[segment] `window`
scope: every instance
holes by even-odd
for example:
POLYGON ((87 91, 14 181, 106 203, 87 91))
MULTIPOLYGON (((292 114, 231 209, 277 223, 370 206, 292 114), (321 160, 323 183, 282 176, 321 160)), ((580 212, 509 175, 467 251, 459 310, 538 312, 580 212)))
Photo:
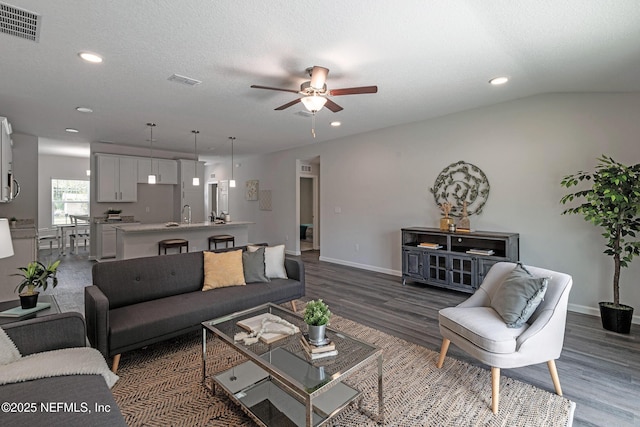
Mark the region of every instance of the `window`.
POLYGON ((68 215, 89 215, 89 204, 90 180, 75 180, 51 179, 52 197, 52 225, 71 223, 70 222, 68 215))

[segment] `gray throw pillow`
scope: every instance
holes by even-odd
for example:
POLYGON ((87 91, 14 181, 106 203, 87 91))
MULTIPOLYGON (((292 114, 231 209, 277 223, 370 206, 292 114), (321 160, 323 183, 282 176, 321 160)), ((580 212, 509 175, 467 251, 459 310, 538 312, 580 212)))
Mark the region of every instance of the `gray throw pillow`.
POLYGON ((264 247, 260 247, 259 249, 253 252, 245 251, 242 256, 244 276, 246 283, 264 282, 268 282, 270 281, 265 274, 265 251, 264 247))
POLYGON ((530 317, 543 299, 546 292, 549 278, 543 277, 535 277, 519 262, 512 271, 499 286, 494 295, 491 301, 491 307, 499 313, 509 328, 517 328, 522 326, 530 317))

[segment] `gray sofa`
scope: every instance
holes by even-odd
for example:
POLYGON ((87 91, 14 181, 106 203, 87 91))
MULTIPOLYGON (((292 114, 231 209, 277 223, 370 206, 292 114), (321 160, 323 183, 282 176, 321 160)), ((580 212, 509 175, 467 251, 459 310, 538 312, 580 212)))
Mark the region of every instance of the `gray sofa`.
MULTIPOLYGON (((0 424, 8 426, 106 426, 126 426, 125 421, 102 375, 68 375, 0 385, 0 401, 15 405, 16 412, 2 410, 0 417, 0 424), (39 405, 59 402, 71 405, 56 412, 45 412, 39 405), (20 405, 36 403, 33 411, 18 410, 20 405), (97 404, 109 411, 101 412, 94 411, 97 404), (83 411, 83 403, 91 412, 83 411)), ((4 329, 23 356, 40 352, 65 348, 86 346, 85 323, 80 313, 63 313, 2 325, 4 329)))
POLYGON ((187 253, 140 258, 95 264, 92 271, 93 285, 85 288, 85 318, 87 325, 87 334, 91 345, 100 351, 106 358, 113 357, 113 369, 116 373, 121 353, 136 349, 199 329, 202 322, 268 302, 283 303, 305 296, 304 265, 299 259, 285 257, 285 266, 288 279, 273 279, 269 282, 249 283, 245 286, 226 287, 202 292, 204 273, 202 252, 187 253))

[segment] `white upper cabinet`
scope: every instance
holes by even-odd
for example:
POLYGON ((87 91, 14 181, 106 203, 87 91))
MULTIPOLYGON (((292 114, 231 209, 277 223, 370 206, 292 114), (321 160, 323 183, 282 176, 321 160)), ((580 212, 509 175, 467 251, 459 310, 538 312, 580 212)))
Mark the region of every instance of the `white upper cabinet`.
POLYGON ((137 170, 138 166, 137 159, 133 157, 120 156, 97 154, 96 159, 97 171, 96 176, 97 202, 133 202, 137 201, 137 170))
MULTIPOLYGON (((153 158, 153 172, 157 177, 156 184, 178 184, 178 168, 176 160, 153 158)), ((151 172, 151 158, 137 158, 138 170, 137 183, 148 183, 148 176, 151 172)))

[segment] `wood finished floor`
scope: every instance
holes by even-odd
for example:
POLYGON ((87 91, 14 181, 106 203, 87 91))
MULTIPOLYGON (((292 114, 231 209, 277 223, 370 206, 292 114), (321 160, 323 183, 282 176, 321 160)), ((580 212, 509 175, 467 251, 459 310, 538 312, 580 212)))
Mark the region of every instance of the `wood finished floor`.
MULTIPOLYGON (((631 335, 616 334, 602 329, 599 318, 570 312, 568 316, 564 349, 557 365, 564 396, 577 403, 573 426, 585 427, 596 426, 640 426, 640 325, 633 325, 631 335)), ((439 309, 457 304, 467 298, 467 294, 411 283, 403 287, 399 277, 318 261, 319 251, 305 251, 302 255, 306 271, 306 299, 323 298, 337 314, 438 352, 441 344, 437 315, 439 309)), ((60 285, 54 291, 63 310, 83 311, 82 289, 91 282, 91 263, 83 254, 64 257, 60 270, 60 285)), ((523 381, 552 392, 553 387, 546 364, 502 371, 502 375, 523 381)), ((475 365, 483 366, 469 357, 452 344, 447 355, 475 365)), ((580 288, 574 284, 573 292, 580 288)), ((486 381, 491 381, 488 371, 486 381)))

